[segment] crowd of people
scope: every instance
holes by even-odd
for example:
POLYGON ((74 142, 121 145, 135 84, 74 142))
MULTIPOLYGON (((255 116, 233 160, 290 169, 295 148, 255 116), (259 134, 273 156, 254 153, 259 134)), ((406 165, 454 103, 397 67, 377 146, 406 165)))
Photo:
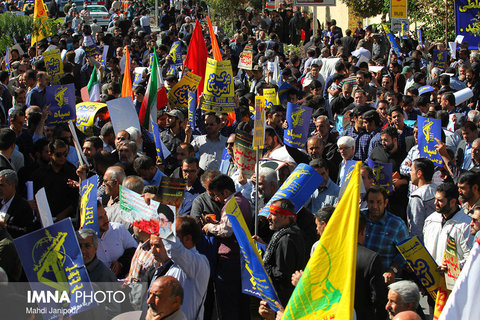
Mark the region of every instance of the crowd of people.
MULTIPOLYGON (((66 15, 59 32, 32 45, 29 36, 16 42, 0 72, 0 241, 0 266, 8 282, 27 281, 12 240, 41 228, 36 201, 27 201, 26 181, 32 181, 34 192, 44 187, 54 221, 71 218, 77 230, 79 226, 79 181, 98 175, 97 207, 100 236, 88 229, 78 230, 77 236, 91 282, 117 282, 120 278, 129 297, 128 305, 101 307, 104 320, 134 309, 146 319, 220 319, 281 318, 266 303, 242 293, 241 253, 224 206, 234 196, 250 231, 254 231, 256 206, 262 210, 299 163, 308 163, 324 180, 300 209, 287 198, 271 202, 268 216, 259 216, 255 241, 267 245, 262 259, 284 309, 338 202, 347 171, 347 160, 361 161, 362 198, 358 237, 355 306, 356 319, 428 319, 419 305, 421 293, 425 291, 395 246, 410 237, 418 236, 443 273, 448 269, 443 257, 448 241, 452 240, 462 269, 480 229, 480 104, 480 52, 469 49, 476 44, 461 43, 455 58, 450 57, 444 69, 433 64, 433 50, 445 50, 444 45, 425 38, 422 45, 412 34, 397 38, 401 54, 392 49, 384 31, 358 22, 356 30, 342 30, 335 21, 312 21, 310 13, 283 3, 276 10, 259 10, 248 5, 235 16, 234 35, 227 35, 222 25, 213 19, 216 35, 209 35, 205 1, 163 1, 159 7, 159 21, 152 23, 148 3, 134 0, 126 9, 119 1, 105 2, 111 19, 107 28, 99 27, 96 20, 69 0, 61 11, 54 0, 49 6, 51 17, 66 15), (62 84, 74 83, 77 103, 82 102, 81 92, 96 69, 101 87, 101 103, 120 97, 123 76, 120 62, 128 46, 132 69, 146 67, 141 80, 133 86, 133 101, 138 114, 146 93, 151 55, 156 50, 165 88, 170 91, 186 70, 182 67, 171 67, 170 50, 174 42, 180 41, 184 57, 197 19, 200 23, 207 48, 212 51, 210 36, 217 37, 223 60, 231 61, 235 90, 235 119, 225 113, 204 112, 199 98, 194 131, 189 124, 188 109, 158 106, 156 119, 162 141, 171 154, 163 161, 157 157, 153 137, 132 127, 116 131, 106 113, 99 111, 90 136, 76 129, 88 166, 80 164, 68 125, 45 126, 50 111, 44 94, 51 81, 41 54, 52 46, 64 50, 62 84), (150 199, 158 199, 160 180, 166 176, 186 179, 184 198, 176 213, 176 241, 166 240, 135 227, 123 219, 119 201, 120 185, 150 199), (267 108, 264 147, 260 169, 250 178, 234 160, 236 130, 252 131, 255 97, 284 83, 289 85, 279 96, 280 103, 267 108), (287 102, 313 109, 307 144, 299 149, 284 145, 287 102), (418 138, 421 125, 415 121, 420 116, 441 120, 442 134, 435 147, 443 162, 442 166, 420 156, 418 138), (392 164, 390 188, 381 187, 368 161, 392 164), (253 70, 238 69, 239 57, 247 45, 253 52, 253 70), (455 93, 469 87, 474 95, 458 105, 455 93), (99 48, 97 56, 87 57, 84 46, 93 40, 99 48), (278 60, 282 76, 275 80, 270 64, 278 60), (105 68, 100 68, 102 47, 108 46, 105 68)), ((9 1, 0 4, 0 13, 20 10, 24 1, 9 1)), ((170 217, 175 213, 162 204, 158 212, 170 217)), ((428 299, 431 319, 434 301, 428 299)))

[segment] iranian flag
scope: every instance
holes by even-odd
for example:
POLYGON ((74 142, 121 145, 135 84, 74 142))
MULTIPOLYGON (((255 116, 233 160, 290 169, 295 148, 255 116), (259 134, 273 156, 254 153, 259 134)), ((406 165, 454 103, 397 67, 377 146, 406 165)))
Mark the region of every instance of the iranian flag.
POLYGON ((163 79, 158 69, 158 59, 155 50, 154 52, 152 62, 151 74, 149 80, 144 98, 142 102, 141 107, 139 114, 139 121, 141 126, 146 130, 150 130, 150 116, 156 122, 157 116, 157 109, 163 108, 168 102, 166 89, 163 84, 163 79))
POLYGON ((94 68, 93 70, 89 81, 87 87, 88 92, 89 96, 91 102, 96 102, 100 101, 100 86, 98 81, 97 72, 96 66, 94 64, 94 68))

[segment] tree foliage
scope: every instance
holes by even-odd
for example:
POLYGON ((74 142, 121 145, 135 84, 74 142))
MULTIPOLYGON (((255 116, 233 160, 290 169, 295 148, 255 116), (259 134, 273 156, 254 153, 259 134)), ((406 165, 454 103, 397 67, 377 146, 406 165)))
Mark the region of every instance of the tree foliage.
MULTIPOLYGON (((239 9, 243 9, 248 0, 207 0, 208 6, 213 10, 215 22, 217 20, 224 29, 226 33, 232 35, 235 31, 235 21, 238 17, 238 13, 239 9)), ((213 21, 213 17, 210 17, 213 21)))
POLYGON ((21 39, 30 34, 37 34, 41 31, 45 34, 50 35, 55 34, 58 30, 63 20, 61 19, 47 19, 40 24, 41 17, 34 22, 33 16, 22 16, 7 12, 0 15, 0 30, 3 30, 0 34, 0 55, 4 55, 6 51, 6 47, 14 45, 14 39, 21 39))
POLYGON ((429 39, 435 41, 445 42, 446 38, 452 41, 455 37, 455 19, 454 4, 453 0, 447 0, 447 6, 445 0, 410 0, 408 13, 409 19, 411 24, 417 21, 417 25, 422 28, 422 33, 425 39, 429 39), (448 17, 448 31, 446 34, 446 17, 448 17))
POLYGON ((342 2, 346 4, 352 11, 355 14, 361 17, 366 18, 376 16, 380 14, 385 15, 389 10, 389 0, 342 0, 342 2))

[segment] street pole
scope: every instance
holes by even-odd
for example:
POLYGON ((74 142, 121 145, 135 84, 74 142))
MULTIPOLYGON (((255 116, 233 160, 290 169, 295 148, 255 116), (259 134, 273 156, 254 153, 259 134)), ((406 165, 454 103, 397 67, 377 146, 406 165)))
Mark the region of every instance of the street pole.
POLYGON ((315 5, 313 8, 313 29, 312 27, 313 32, 313 36, 316 36, 317 34, 317 30, 318 26, 317 21, 317 11, 315 5))
POLYGON ((158 28, 158 0, 155 0, 155 27, 158 28))

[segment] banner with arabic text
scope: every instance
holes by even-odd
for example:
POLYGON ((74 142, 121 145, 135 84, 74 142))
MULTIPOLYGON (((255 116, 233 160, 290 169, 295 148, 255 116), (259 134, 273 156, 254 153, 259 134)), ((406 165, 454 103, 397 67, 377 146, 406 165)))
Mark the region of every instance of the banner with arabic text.
POLYGON ((88 228, 94 230, 99 238, 101 236, 100 233, 99 227, 97 207, 97 195, 98 177, 99 176, 95 175, 83 181, 82 182, 80 188, 81 197, 80 206, 80 229, 88 228))
POLYGON ((61 76, 63 75, 63 62, 61 58, 61 53, 59 48, 54 50, 47 51, 42 54, 46 69, 47 72, 50 77, 51 84, 59 84, 61 76))
POLYGON ((255 171, 255 166, 256 156, 255 152, 252 147, 253 141, 253 136, 247 132, 237 129, 235 133, 236 133, 233 151, 234 153, 234 162, 247 180, 252 176, 255 171))
POLYGON ((480 25, 476 24, 477 15, 480 11, 480 2, 472 0, 455 0, 455 5, 456 35, 463 35, 464 39, 463 41, 468 43, 470 49, 478 49, 477 46, 480 40, 480 35, 474 33, 480 32, 480 25))
POLYGON ((84 102, 76 105, 76 127, 85 134, 89 136, 93 135, 93 127, 95 120, 96 115, 99 110, 108 106, 104 103, 88 102, 84 102))
POLYGON ((284 143, 289 146, 296 148, 304 148, 306 144, 308 138, 310 122, 312 117, 313 109, 309 107, 294 104, 289 102, 287 105, 286 120, 288 124, 288 129, 284 129, 284 143))
POLYGON ((201 77, 189 71, 187 71, 180 80, 179 82, 174 85, 168 93, 168 98, 171 108, 188 108, 188 96, 189 92, 196 92, 197 87, 201 80, 201 77))
POLYGON ((420 156, 431 160, 436 166, 443 166, 442 158, 435 147, 437 143, 435 139, 441 140, 441 134, 442 130, 441 125, 441 119, 435 119, 418 116, 417 120, 418 126, 418 147, 420 156))

